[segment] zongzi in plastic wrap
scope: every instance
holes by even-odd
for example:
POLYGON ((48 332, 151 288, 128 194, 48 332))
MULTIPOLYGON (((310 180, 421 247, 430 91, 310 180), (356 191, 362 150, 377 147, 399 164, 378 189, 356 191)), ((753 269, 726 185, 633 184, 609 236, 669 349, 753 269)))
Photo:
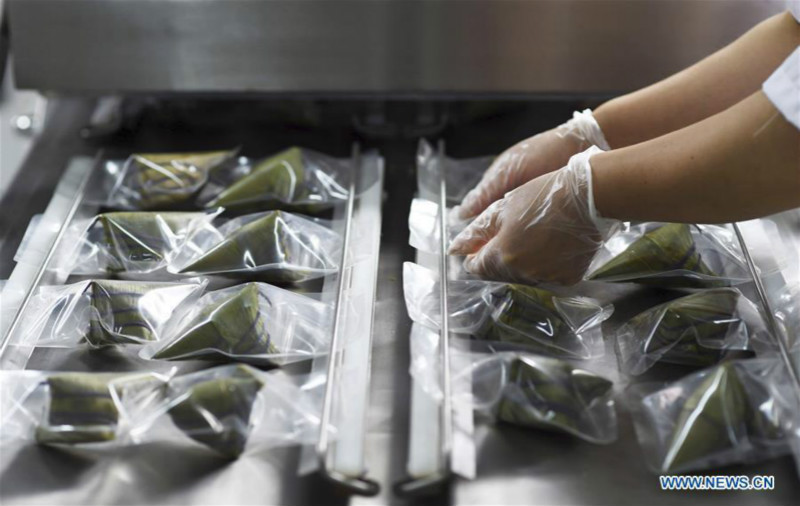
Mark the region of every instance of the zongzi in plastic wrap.
POLYGON ((195 231, 208 227, 215 214, 183 212, 111 212, 97 215, 87 223, 79 221, 72 225, 61 243, 56 268, 65 274, 94 275, 113 273, 149 274, 164 269, 168 264, 170 258, 195 231))
POLYGON ((49 376, 46 380, 47 389, 46 422, 37 427, 35 437, 39 444, 76 444, 109 442, 116 439, 122 413, 126 411, 126 401, 137 407, 147 403, 142 400, 152 399, 164 385, 163 379, 149 373, 118 374, 96 373, 57 373, 49 376))
POLYGON ((338 202, 343 202, 347 197, 347 179, 349 175, 349 168, 346 162, 303 148, 293 147, 260 161, 251 163, 245 175, 232 179, 224 174, 201 195, 200 199, 206 201, 206 207, 211 208, 221 207, 240 212, 251 212, 270 209, 288 210, 312 214, 328 209, 338 202))
POLYGON ((278 365, 310 358, 327 351, 331 319, 330 306, 303 295, 262 283, 247 283, 208 293, 184 312, 175 316, 172 323, 165 331, 166 339, 143 348, 142 358, 168 360, 204 359, 248 362, 266 365, 278 365))
POLYGON ((181 275, 212 274, 245 277, 262 281, 284 283, 308 281, 337 271, 342 244, 339 235, 320 222, 280 211, 271 211, 236 218, 225 223, 217 229, 196 234, 176 257, 169 269, 173 272, 181 275))
POLYGON ((658 473, 672 473, 699 470, 737 462, 747 462, 777 456, 787 451, 783 424, 770 391, 772 382, 786 383, 783 365, 774 360, 755 359, 728 362, 696 373, 648 395, 632 394, 633 411, 637 434, 651 468, 658 473))
MULTIPOLYGON (((113 208, 135 210, 161 210, 191 207, 193 199, 207 181, 211 172, 235 156, 237 150, 231 150, 185 153, 147 153, 131 155, 122 167, 105 205, 113 208)), ((111 162, 109 169, 118 170, 118 164, 111 162)))
POLYGON ((701 226, 673 223, 669 224, 644 224, 630 227, 613 236, 595 258, 589 270, 588 279, 613 282, 631 282, 677 288, 705 288, 729 286, 747 281, 749 277, 736 240, 730 231, 724 227, 707 225, 701 226))
POLYGON ((237 366, 224 375, 193 384, 183 392, 178 402, 169 408, 169 414, 174 424, 192 439, 213 449, 226 457, 234 458, 239 456, 244 449, 252 426, 250 420, 252 410, 263 384, 256 371, 245 366, 237 366))
MULTIPOLYGON (((603 355, 602 329, 601 324, 614 312, 611 306, 602 306, 596 301, 588 297, 561 296, 542 288, 516 284, 508 284, 478 280, 451 280, 448 285, 449 328, 455 334, 518 348, 522 347, 551 356, 583 359, 603 355)), ((439 282, 435 272, 412 263, 405 263, 404 268, 404 290, 406 306, 412 320, 437 330, 441 323, 439 282)))
POLYGON ((32 299, 28 317, 22 320, 21 340, 17 343, 48 347, 70 347, 83 343, 96 347, 132 344, 141 344, 158 339, 160 330, 170 318, 176 307, 198 296, 206 284, 201 282, 183 283, 169 283, 96 279, 65 286, 43 287, 32 299))
POLYGON ((691 366, 705 367, 715 364, 732 351, 752 350, 753 340, 761 338, 766 342, 766 329, 758 309, 738 290, 731 287, 706 290, 682 297, 650 309, 636 316, 618 330, 616 343, 622 370, 635 375, 643 373, 658 361, 691 366))

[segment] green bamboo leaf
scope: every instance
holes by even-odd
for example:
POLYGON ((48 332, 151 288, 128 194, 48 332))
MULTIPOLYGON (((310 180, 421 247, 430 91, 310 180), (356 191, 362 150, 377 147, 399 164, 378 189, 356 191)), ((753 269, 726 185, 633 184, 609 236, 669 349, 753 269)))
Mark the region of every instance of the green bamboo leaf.
POLYGON ((110 256, 109 264, 107 268, 110 272, 126 271, 133 267, 131 263, 157 268, 171 248, 175 236, 179 236, 191 222, 201 216, 197 213, 175 212, 111 212, 97 215, 91 229, 101 228, 102 234, 100 241, 110 256))
POLYGON ((690 394, 683 404, 670 439, 667 445, 661 468, 662 472, 671 472, 689 467, 701 460, 722 452, 735 449, 747 434, 747 423, 749 404, 746 392, 737 374, 733 362, 714 367, 690 394))
MULTIPOLYGON (((267 334, 262 307, 267 308, 271 303, 260 293, 257 283, 248 283, 221 300, 206 305, 189 321, 183 325, 178 337, 154 354, 153 358, 172 360, 190 359, 199 357, 229 360, 233 357, 262 356, 281 352, 272 343, 271 337, 267 334)), ((200 300, 200 304, 208 300, 207 296, 200 300)))
POLYGON ((568 363, 561 360, 539 357, 534 360, 526 357, 518 357, 510 364, 503 396, 497 407, 497 417, 501 421, 524 427, 552 430, 564 432, 588 439, 606 440, 595 432, 599 429, 586 421, 590 406, 596 405, 611 394, 613 385, 610 381, 585 371, 574 368, 568 363))
POLYGON ((306 180, 307 174, 302 149, 297 147, 292 147, 258 163, 247 176, 240 179, 221 192, 218 196, 207 204, 208 208, 221 207, 232 209, 246 207, 256 203, 269 204, 276 206, 283 204, 292 204, 307 199, 309 195, 309 187, 306 180))
POLYGON ((243 452, 251 429, 250 417, 254 403, 263 384, 254 370, 246 366, 237 366, 230 377, 218 378, 200 382, 191 386, 180 401, 169 409, 169 414, 174 424, 189 437, 229 458, 236 458, 243 452))
POLYGON ((51 376, 47 379, 50 395, 48 425, 37 427, 36 439, 39 444, 71 444, 100 442, 113 440, 116 436, 116 429, 119 413, 109 388, 111 381, 119 376, 114 374, 64 373, 51 376))
POLYGON ((592 273, 588 279, 604 281, 620 281, 655 284, 662 286, 687 287, 709 287, 727 285, 726 281, 708 267, 697 250, 688 225, 675 223, 661 226, 645 234, 631 244, 621 253, 611 259, 592 273), (680 276, 658 277, 676 271, 689 271, 705 278, 684 275, 680 276), (706 278, 719 278, 715 280, 706 278))
POLYGON ((666 362, 697 366, 713 365, 721 359, 725 352, 723 344, 732 327, 742 322, 736 315, 740 294, 738 290, 727 288, 721 288, 695 293, 652 308, 634 317, 620 331, 620 335, 629 334, 637 340, 633 343, 619 343, 623 361, 629 365, 643 355, 666 362), (717 347, 709 347, 709 343, 719 343, 717 347), (655 329, 650 333, 653 322, 657 322, 655 329), (645 340, 641 338, 650 335, 645 340))
POLYGON ((153 153, 132 155, 128 162, 126 181, 122 184, 127 184, 126 193, 133 195, 132 201, 137 209, 169 208, 185 202, 193 196, 207 180, 209 172, 229 159, 235 154, 236 150, 187 153, 153 153))

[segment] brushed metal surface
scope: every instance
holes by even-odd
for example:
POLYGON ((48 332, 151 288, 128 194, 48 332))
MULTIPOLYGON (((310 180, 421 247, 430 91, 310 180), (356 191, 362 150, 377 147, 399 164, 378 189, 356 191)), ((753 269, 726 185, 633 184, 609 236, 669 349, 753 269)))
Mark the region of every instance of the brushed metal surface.
POLYGON ((20 87, 67 92, 216 92, 227 91, 281 93, 535 93, 539 94, 612 93, 633 89, 669 75, 730 42, 759 21, 784 8, 783 1, 754 0, 310 0, 8 0, 17 83, 20 87))

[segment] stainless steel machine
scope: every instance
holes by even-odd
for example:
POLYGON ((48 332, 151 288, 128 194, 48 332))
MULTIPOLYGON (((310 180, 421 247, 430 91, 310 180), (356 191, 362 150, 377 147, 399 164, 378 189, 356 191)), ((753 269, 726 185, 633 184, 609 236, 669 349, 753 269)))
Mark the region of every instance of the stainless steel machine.
MULTIPOLYGON (((418 476, 410 468, 412 384, 408 372, 410 322, 403 303, 402 264, 415 258, 406 230, 410 203, 418 191, 415 156, 419 138, 443 141, 441 155, 459 158, 495 154, 520 139, 562 122, 572 111, 663 78, 725 45, 757 22, 783 9, 783 2, 756 0, 506 0, 6 0, 2 20, 11 36, 0 40, 9 49, 17 87, 40 92, 48 102, 41 132, 0 203, 0 279, 9 279, 5 286, 0 360, 17 315, 36 286, 47 281, 46 267, 61 230, 76 214, 89 211, 83 197, 98 162, 135 152, 192 151, 236 144, 257 157, 297 144, 348 159, 377 178, 357 183, 359 196, 341 211, 348 225, 359 219, 376 240, 373 262, 350 274, 372 289, 361 312, 371 315, 357 353, 342 354, 334 344, 331 362, 318 363, 330 383, 324 418, 348 421, 347 450, 326 439, 313 447, 247 455, 234 463, 155 444, 110 456, 27 447, 0 454, 0 498, 7 504, 51 503, 144 504, 673 504, 677 502, 791 504, 800 495, 800 483, 791 457, 725 469, 723 473, 774 475, 778 486, 771 492, 663 492, 644 466, 628 413, 620 410, 620 440, 609 446, 590 446, 544 433, 477 427, 477 477, 470 481, 452 475, 443 430, 433 451, 444 460, 432 476, 418 476), (342 384, 342 373, 359 369, 354 383, 342 384), (40 250, 19 247, 38 237, 45 246, 40 250), (354 393, 352 404, 341 402, 343 390, 354 393)), ((24 366, 43 370, 105 370, 142 365, 82 354, 34 353, 24 366)), ((619 312, 607 323, 612 330, 631 315, 662 300, 658 292, 626 289, 612 295, 619 312)), ((342 308, 354 281, 343 276, 331 282, 328 292, 342 308)), ((800 222, 792 216, 775 219, 789 244, 798 244, 800 222)), ((611 350, 597 367, 624 387, 611 350)), ((344 315, 332 332, 346 342, 353 333, 344 315)))

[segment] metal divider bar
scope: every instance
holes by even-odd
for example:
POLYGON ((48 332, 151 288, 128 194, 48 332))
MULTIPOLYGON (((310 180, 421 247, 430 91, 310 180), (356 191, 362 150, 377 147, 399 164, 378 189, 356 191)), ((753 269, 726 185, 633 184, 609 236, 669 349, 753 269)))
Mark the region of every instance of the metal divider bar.
POLYGON ((775 315, 765 289, 764 285, 740 228, 737 223, 732 223, 733 227, 752 278, 766 318, 770 333, 773 336, 777 343, 781 358, 787 368, 791 379, 795 386, 794 390, 798 401, 800 404, 800 379, 792 362, 790 353, 787 347, 787 337, 784 333, 782 328, 776 321, 775 315))
POLYGON ((436 473, 418 478, 414 477, 398 482, 394 489, 397 494, 403 496, 423 495, 437 490, 448 482, 452 475, 451 467, 453 430, 452 423, 452 404, 451 395, 449 309, 448 304, 448 262, 447 204, 447 194, 445 156, 446 151, 444 141, 440 140, 437 145, 436 164, 439 175, 439 222, 440 240, 439 261, 440 283, 440 310, 442 317, 440 328, 439 354, 441 367, 439 377, 442 393, 442 399, 439 409, 439 468, 436 473))
POLYGON ((329 465, 331 449, 329 426, 332 418, 335 388, 340 375, 343 356, 340 344, 342 331, 342 314, 346 305, 346 292, 345 287, 348 283, 351 267, 347 266, 350 246, 356 194, 356 182, 361 172, 362 159, 359 145, 354 144, 351 159, 352 169, 345 214, 345 225, 342 243, 342 252, 337 283, 330 349, 327 366, 325 392, 323 401, 319 437, 316 450, 320 474, 334 483, 355 494, 370 496, 376 495, 380 490, 379 483, 361 476, 349 476, 331 469, 329 465))
POLYGON ((103 151, 101 150, 96 155, 91 169, 86 172, 79 184, 75 192, 74 198, 45 256, 42 260, 30 285, 26 291, 25 295, 15 313, 14 319, 3 336, 0 346, 0 360, 4 356, 10 340, 20 323, 23 315, 35 291, 39 285, 52 259, 54 254, 71 222, 82 202, 89 182, 101 160, 103 151))

